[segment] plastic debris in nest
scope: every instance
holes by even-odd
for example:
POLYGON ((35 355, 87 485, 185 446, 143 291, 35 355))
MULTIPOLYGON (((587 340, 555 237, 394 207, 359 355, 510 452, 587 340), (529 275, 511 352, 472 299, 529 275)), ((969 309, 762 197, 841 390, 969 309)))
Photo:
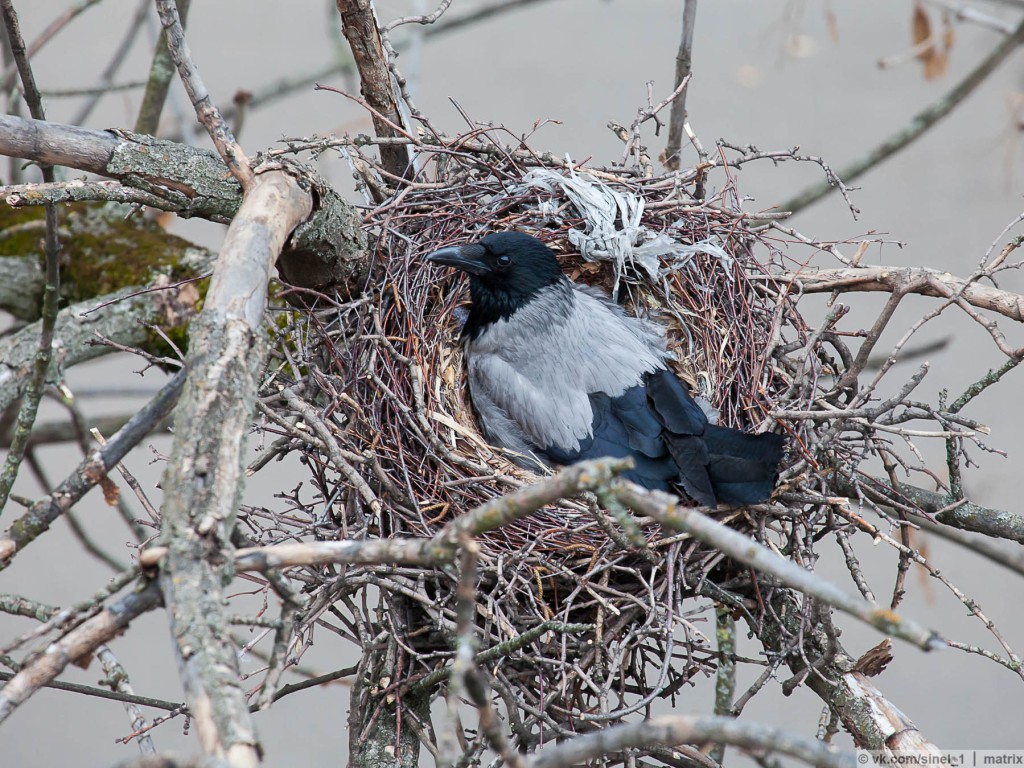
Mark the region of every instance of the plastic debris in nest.
MULTIPOLYGON (((613 297, 617 298, 621 276, 626 266, 643 268, 652 283, 657 283, 659 276, 666 270, 674 270, 687 263, 694 254, 701 253, 720 259, 726 272, 730 273, 734 259, 713 237, 691 244, 683 243, 664 233, 653 232, 642 223, 645 204, 644 198, 624 188, 617 188, 573 169, 571 163, 568 172, 540 168, 529 171, 523 178, 523 186, 556 194, 560 191, 573 205, 586 224, 585 229, 571 228, 567 234, 569 241, 586 261, 609 261, 614 267, 613 297), (662 268, 662 259, 668 263, 662 268)), ((541 211, 550 216, 554 209, 550 204, 542 204, 541 211)))

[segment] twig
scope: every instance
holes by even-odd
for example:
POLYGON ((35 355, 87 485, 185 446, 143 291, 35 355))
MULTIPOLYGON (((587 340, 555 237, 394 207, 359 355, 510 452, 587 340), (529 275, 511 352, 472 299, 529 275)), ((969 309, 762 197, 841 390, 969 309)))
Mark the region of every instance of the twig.
POLYGON ((459 576, 456 586, 456 631, 454 641, 455 653, 445 702, 446 706, 437 743, 440 765, 447 768, 455 768, 461 761, 461 757, 465 751, 465 738, 462 730, 459 712, 460 701, 466 697, 467 678, 474 665, 474 657, 477 643, 473 630, 473 621, 475 610, 476 563, 480 546, 466 535, 460 538, 459 576))
POLYGON ((933 523, 925 519, 921 519, 915 523, 920 526, 922 530, 953 542, 1014 572, 1019 575, 1024 576, 1024 553, 998 545, 982 538, 974 536, 947 525, 933 523))
POLYGON ((85 493, 101 481, 111 469, 159 423, 166 417, 176 402, 185 381, 184 371, 177 374, 148 404, 133 416, 125 426, 114 435, 106 445, 92 452, 67 479, 62 482, 49 496, 33 505, 31 509, 14 522, 0 538, 0 571, 7 567, 14 555, 47 530, 62 513, 73 506, 85 493))
MULTIPOLYGON (((272 699, 274 702, 290 694, 336 681, 340 679, 353 676, 357 672, 357 667, 351 666, 329 673, 298 682, 286 685, 273 692, 272 699)), ((254 704, 250 707, 250 711, 254 713, 260 710, 258 704, 254 704)))
MULTIPOLYGON (((139 702, 126 699, 136 697, 126 671, 114 655, 108 646, 104 644, 97 649, 96 655, 101 664, 106 675, 104 682, 109 685, 113 692, 125 696, 122 700, 133 731, 139 731, 145 729, 148 724, 146 719, 139 708, 139 702)), ((147 732, 138 739, 139 749, 142 754, 155 754, 156 750, 151 737, 147 732)))
MULTIPOLYGON (((167 711, 182 710, 183 704, 165 700, 108 690, 101 688, 58 680, 53 680, 46 683, 41 687, 64 691, 124 703, 125 705, 150 707, 167 711)), ((16 675, 12 673, 0 672, 0 681, 9 681, 16 675)))
POLYGON ((955 20, 970 22, 1006 35, 1013 34, 1013 25, 1003 20, 961 3, 944 0, 925 0, 928 4, 940 7, 946 11, 950 12, 955 20))
MULTIPOLYGON (((34 427, 28 444, 29 448, 45 445, 68 442, 76 440, 78 436, 76 427, 73 422, 68 421, 38 422, 34 427)), ((117 415, 93 417, 89 421, 103 432, 108 433, 116 432, 130 420, 132 413, 124 413, 117 415)), ((10 443, 10 435, 0 436, 0 448, 7 448, 10 443)))
POLYGON ((161 601, 160 591, 154 582, 140 590, 127 595, 85 622, 59 640, 52 643, 39 655, 26 664, 0 691, 0 723, 6 720, 14 710, 40 688, 51 682, 71 663, 91 653, 100 645, 112 639, 122 632, 134 618, 158 606, 161 601))
MULTIPOLYGON (((118 462, 116 467, 122 478, 132 490, 148 515, 154 527, 159 526, 159 514, 138 481, 122 462, 118 462)), ((145 539, 143 526, 127 515, 123 515, 139 541, 143 541, 145 539)), ((107 444, 107 440, 99 427, 91 427, 90 433, 99 445, 103 446, 107 444)), ((119 506, 126 504, 120 495, 118 500, 119 506)), ((169 424, 158 425, 157 429, 168 428, 169 424)))
POLYGON ((124 185, 117 181, 88 181, 81 178, 69 181, 46 184, 25 184, 0 187, 0 194, 8 205, 15 208, 52 203, 62 203, 86 201, 104 201, 143 205, 160 210, 185 213, 192 207, 188 196, 165 189, 161 195, 124 185))
MULTIPOLYGON (((530 645, 549 632, 573 634, 591 631, 593 627, 588 624, 570 624, 549 620, 524 632, 516 638, 485 649, 477 653, 476 658, 477 664, 484 664, 496 661, 530 645)), ((410 690, 414 692, 428 690, 450 678, 452 672, 451 667, 445 667, 430 673, 410 686, 410 690)))
POLYGON ((325 422, 312 408, 298 397, 293 388, 282 389, 281 394, 292 409, 296 410, 309 424, 319 436, 338 472, 359 491, 360 495, 375 516, 380 513, 381 504, 373 491, 343 455, 325 422))
MULTIPOLYGON (((65 27, 82 13, 97 3, 101 0, 80 0, 75 4, 71 6, 53 20, 28 46, 26 55, 29 60, 47 44, 65 27)), ((15 86, 19 73, 18 65, 14 64, 4 71, 0 83, 0 89, 5 93, 11 91, 15 86)))
MULTIPOLYGON (((90 536, 81 522, 71 509, 64 511, 64 517, 73 536, 82 546, 85 551, 107 566, 115 573, 121 573, 127 570, 125 565, 106 550, 90 536)), ((30 449, 25 456, 25 460, 46 494, 51 494, 53 487, 43 467, 36 456, 35 451, 30 449)), ((90 449, 86 446, 82 454, 88 456, 90 449)), ((105 492, 109 489, 104 487, 105 492)))
MULTIPOLYGON (((275 568, 329 564, 360 564, 365 565, 388 564, 440 566, 454 561, 458 542, 465 536, 479 536, 530 514, 546 504, 603 486, 616 474, 632 466, 630 459, 599 459, 580 463, 564 469, 554 476, 485 503, 449 523, 432 538, 405 538, 291 543, 239 549, 235 552, 234 568, 241 571, 264 571, 275 568)), ((145 550, 140 556, 140 564, 146 567, 157 567, 168 554, 168 546, 157 546, 145 550)))
POLYGON ((644 492, 631 484, 619 482, 612 487, 622 502, 672 528, 685 531, 736 560, 780 580, 783 584, 816 598, 863 621, 888 634, 905 640, 924 650, 934 650, 944 646, 944 641, 934 632, 856 595, 849 594, 814 574, 781 557, 743 534, 716 521, 698 511, 679 506, 676 498, 660 492, 644 492))

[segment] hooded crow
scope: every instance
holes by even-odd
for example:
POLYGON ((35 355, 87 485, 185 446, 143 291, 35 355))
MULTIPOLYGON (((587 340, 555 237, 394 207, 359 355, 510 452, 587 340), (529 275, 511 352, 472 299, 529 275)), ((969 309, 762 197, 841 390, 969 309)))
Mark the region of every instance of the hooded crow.
POLYGON ((670 354, 657 327, 625 313, 620 306, 595 289, 573 283, 563 275, 555 256, 540 240, 517 231, 489 234, 476 243, 440 249, 426 257, 431 262, 454 267, 470 275, 471 309, 463 330, 470 395, 481 428, 491 443, 517 453, 517 463, 535 469, 606 456, 634 458, 635 468, 624 476, 649 489, 668 490, 679 487, 700 505, 759 503, 770 498, 785 440, 778 434, 753 435, 711 424, 687 386, 666 367, 670 354))

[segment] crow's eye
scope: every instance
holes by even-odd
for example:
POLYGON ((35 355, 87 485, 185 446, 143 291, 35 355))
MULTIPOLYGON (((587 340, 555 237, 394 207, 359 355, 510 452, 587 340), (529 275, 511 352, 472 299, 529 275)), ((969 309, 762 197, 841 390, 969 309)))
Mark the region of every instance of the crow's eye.
POLYGON ((505 267, 509 266, 512 260, 510 256, 506 254, 502 254, 497 257, 496 260, 497 265, 501 267, 505 267))

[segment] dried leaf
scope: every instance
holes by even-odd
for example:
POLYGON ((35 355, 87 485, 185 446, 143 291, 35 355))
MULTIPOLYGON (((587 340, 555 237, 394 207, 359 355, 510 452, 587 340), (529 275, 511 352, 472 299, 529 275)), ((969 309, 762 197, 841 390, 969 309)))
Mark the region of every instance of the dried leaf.
POLYGON ((924 65, 924 75, 926 79, 935 79, 944 75, 947 70, 951 51, 955 41, 955 35, 950 14, 946 11, 943 15, 942 48, 940 53, 937 46, 931 46, 932 55, 923 61, 924 65))
POLYGON ((833 43, 838 44, 840 40, 838 25, 838 20, 833 8, 828 6, 825 12, 826 23, 829 35, 833 43))
MULTIPOLYGON (((924 46, 932 37, 932 27, 929 17, 920 3, 915 3, 914 8, 912 26, 912 45, 916 48, 919 46, 924 46)), ((924 61, 935 53, 933 43, 922 48, 917 54, 917 58, 924 61)))
POLYGON ((936 52, 924 61, 924 77, 928 80, 936 79, 944 75, 947 69, 949 57, 947 52, 943 51, 942 53, 936 52))
POLYGON ((877 645, 864 653, 854 664, 853 671, 859 672, 867 677, 872 677, 881 673, 893 658, 890 639, 886 638, 877 645))
POLYGON ((118 503, 120 491, 118 487, 108 475, 101 479, 100 483, 106 503, 110 506, 116 506, 118 503))
POLYGON ((92 653, 83 654, 72 660, 72 663, 77 667, 84 670, 88 669, 92 662, 94 657, 92 653))

